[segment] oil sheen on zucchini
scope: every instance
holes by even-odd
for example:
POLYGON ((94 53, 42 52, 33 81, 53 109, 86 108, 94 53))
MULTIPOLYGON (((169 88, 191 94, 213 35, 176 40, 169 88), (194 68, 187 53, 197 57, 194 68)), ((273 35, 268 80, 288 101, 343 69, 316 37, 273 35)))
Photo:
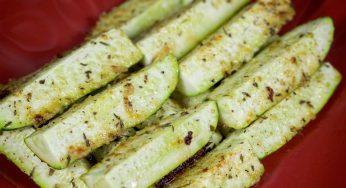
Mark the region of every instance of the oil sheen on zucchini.
POLYGON ((30 76, 27 80, 16 84, 16 89, 0 100, 0 128, 9 129, 13 129, 31 125, 40 125, 63 111, 77 100, 89 93, 105 85, 116 78, 121 73, 127 71, 128 68, 138 62, 142 57, 141 53, 132 43, 123 32, 116 30, 112 30, 88 42, 81 47, 73 51, 64 57, 57 59, 51 64, 35 74, 30 76))
POLYGON ((258 182, 261 176, 264 172, 264 168, 257 157, 249 143, 245 140, 235 142, 227 147, 220 149, 211 151, 199 161, 192 168, 188 168, 185 172, 179 175, 174 182, 167 187, 171 188, 210 188, 225 187, 239 188, 250 187, 258 182))
POLYGON ((104 188, 119 187, 147 187, 153 184, 192 156, 208 142, 212 134, 212 130, 217 124, 218 117, 217 108, 215 102, 207 102, 202 104, 194 110, 187 113, 170 124, 162 126, 149 126, 139 132, 133 137, 122 143, 108 156, 103 159, 101 163, 97 164, 87 173, 82 176, 82 180, 90 187, 100 187, 104 188))
POLYGON ((202 40, 218 28, 248 2, 249 0, 200 0, 195 2, 192 6, 158 28, 155 28, 137 43, 137 45, 143 53, 145 57, 144 60, 144 64, 150 64, 155 59, 170 53, 174 55, 179 59, 193 48, 202 40))
POLYGON ((224 77, 237 70, 244 62, 248 62, 256 52, 260 50, 262 46, 278 32, 285 23, 292 19, 294 12, 290 0, 260 0, 247 7, 219 29, 218 31, 204 41, 190 53, 181 60, 179 65, 180 73, 180 77, 178 85, 178 91, 184 95, 189 96, 195 96, 204 92, 218 82, 224 77))
POLYGON ((153 64, 131 75, 115 85, 110 86, 106 89, 98 94, 90 97, 81 103, 76 105, 60 116, 52 121, 47 125, 37 131, 26 139, 26 143, 33 152, 41 159, 52 167, 58 169, 66 168, 72 162, 87 155, 96 148, 108 143, 121 134, 126 129, 133 127, 142 122, 158 110, 171 94, 176 87, 178 75, 178 66, 177 61, 173 56, 169 55, 153 64))
POLYGON ((40 160, 24 143, 24 139, 35 131, 35 128, 29 127, 11 131, 5 131, 0 134, 0 154, 3 154, 26 174, 36 182, 40 187, 49 188, 84 188, 88 187, 79 179, 80 175, 86 173, 90 167, 90 164, 84 159, 79 160, 72 164, 67 168, 63 170, 55 170, 51 168, 45 163, 40 160))
POLYGON ((313 75, 310 81, 306 82, 306 84, 292 92, 289 96, 265 113, 257 120, 245 129, 236 131, 230 134, 226 140, 225 139, 219 148, 224 148, 233 143, 235 140, 244 139, 248 140, 252 146, 256 154, 259 158, 263 158, 280 148, 292 138, 309 122, 315 118, 317 114, 327 102, 335 90, 341 79, 341 74, 328 63, 326 63, 313 75))
POLYGON ((93 29, 89 37, 91 38, 96 36, 113 28, 118 28, 124 31, 131 39, 136 37, 143 32, 147 30, 156 23, 178 12, 188 5, 194 1, 192 0, 127 0, 119 6, 115 7, 110 11, 101 15, 96 25, 93 29))
POLYGON ((265 49, 258 55, 235 74, 225 79, 207 98, 217 101, 220 115, 220 121, 223 126, 227 128, 241 129, 247 126, 252 122, 257 119, 260 115, 286 97, 292 91, 306 81, 317 70, 327 53, 332 42, 334 27, 331 18, 321 18, 303 25, 295 29, 274 42, 265 49))

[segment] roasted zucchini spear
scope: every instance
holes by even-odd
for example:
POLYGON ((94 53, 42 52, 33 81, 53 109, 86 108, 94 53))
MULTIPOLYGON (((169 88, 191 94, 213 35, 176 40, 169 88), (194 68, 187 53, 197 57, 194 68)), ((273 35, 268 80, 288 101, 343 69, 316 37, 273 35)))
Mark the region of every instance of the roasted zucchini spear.
POLYGON ((179 14, 158 28, 155 28, 137 43, 137 45, 143 53, 145 57, 144 60, 144 64, 150 64, 155 59, 163 56, 170 52, 179 59, 192 49, 202 40, 218 28, 248 2, 248 0, 199 0, 188 9, 179 14))
POLYGON ((113 28, 118 28, 124 31, 130 38, 134 38, 143 32, 147 30, 156 23, 163 20, 168 17, 178 12, 188 5, 194 1, 192 0, 127 0, 119 6, 114 8, 110 11, 101 15, 96 25, 93 29, 89 37, 90 38, 96 37, 96 36, 113 28))
POLYGON ((218 149, 217 148, 209 153, 199 161, 192 168, 188 168, 185 172, 177 176, 175 181, 167 187, 172 188, 207 188, 228 187, 237 188, 250 187, 259 181, 261 176, 264 172, 264 168, 254 152, 251 145, 245 140, 235 142, 227 147, 218 149))
POLYGON ((147 187, 153 184, 193 155, 200 149, 207 144, 212 134, 212 130, 217 124, 218 117, 217 108, 215 102, 207 102, 192 110, 184 114, 179 118, 167 125, 149 126, 116 147, 108 156, 103 159, 101 163, 97 164, 82 177, 82 178, 89 187, 100 187, 104 188, 111 187, 147 187))
POLYGON ((121 73, 125 72, 128 68, 136 63, 142 58, 142 54, 122 32, 117 30, 111 30, 88 42, 78 49, 72 52, 64 57, 57 59, 51 64, 30 77, 25 81, 18 84, 16 89, 0 101, 0 128, 9 129, 13 129, 31 125, 40 125, 63 111, 77 100, 89 93, 105 85, 116 78, 121 73))
POLYGON ((133 127, 142 122, 158 110, 171 94, 176 87, 178 76, 178 64, 174 57, 169 55, 153 64, 135 73, 118 83, 109 87, 98 94, 90 97, 81 103, 76 105, 59 117, 55 119, 26 139, 26 143, 33 152, 41 159, 52 167, 58 169, 66 168, 70 163, 87 155, 95 149, 110 142, 122 132, 127 129, 133 127))
POLYGON ((80 175, 86 173, 90 167, 90 164, 84 159, 79 160, 72 164, 67 168, 63 170, 55 170, 51 168, 45 163, 40 160, 24 143, 24 139, 35 131, 35 129, 31 127, 19 129, 18 130, 8 131, 1 132, 0 137, 0 154, 3 154, 10 160, 20 168, 23 172, 29 176, 41 187, 50 188, 54 187, 59 188, 84 188, 88 187, 79 179, 80 175))
POLYGON ((283 25, 293 18, 294 12, 290 0, 260 0, 247 7, 224 25, 216 32, 204 41, 190 53, 181 60, 179 65, 180 73, 180 77, 178 85, 178 91, 184 95, 189 96, 195 96, 204 92, 226 76, 237 70, 244 62, 248 62, 256 52, 260 50, 263 45, 280 30, 283 25))
POLYGON ((222 82, 208 97, 208 99, 217 101, 220 117, 220 122, 224 127, 229 128, 240 129, 245 127, 258 118, 260 115, 286 97, 291 92, 307 80, 317 70, 327 53, 332 42, 334 27, 331 18, 321 18, 298 27, 270 45, 248 63, 239 71, 222 82))
POLYGON ((285 99, 265 113, 257 120, 245 129, 236 131, 230 134, 227 139, 223 141, 219 148, 226 148, 237 140, 242 139, 248 140, 252 146, 256 154, 259 158, 263 158, 280 148, 299 132, 307 123, 315 118, 317 114, 323 107, 331 96, 341 79, 341 74, 328 63, 322 66, 312 77, 310 81, 306 82, 305 85, 295 90, 285 99))

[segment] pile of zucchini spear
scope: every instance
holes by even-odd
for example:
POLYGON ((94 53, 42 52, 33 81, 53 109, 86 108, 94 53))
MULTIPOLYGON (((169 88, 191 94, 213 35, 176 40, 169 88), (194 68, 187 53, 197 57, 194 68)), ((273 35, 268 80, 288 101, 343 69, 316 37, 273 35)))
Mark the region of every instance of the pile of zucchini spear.
POLYGON ((342 78, 337 70, 324 61, 333 40, 334 27, 331 18, 320 18, 302 25, 281 36, 276 35, 280 30, 295 15, 291 0, 261 0, 251 3, 247 0, 129 0, 101 16, 96 26, 81 46, 59 58, 37 72, 3 86, 0 93, 0 151, 41 187, 97 187, 101 188, 130 187, 249 187, 257 183, 264 172, 264 168, 260 160, 281 147, 299 132, 309 121, 313 120, 331 96, 342 78))

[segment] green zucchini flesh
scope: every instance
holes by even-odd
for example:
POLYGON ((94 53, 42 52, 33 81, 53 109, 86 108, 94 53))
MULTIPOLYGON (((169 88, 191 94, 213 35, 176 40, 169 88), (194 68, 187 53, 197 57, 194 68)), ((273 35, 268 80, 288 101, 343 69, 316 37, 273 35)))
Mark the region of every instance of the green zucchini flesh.
POLYGON ((140 131, 133 137, 122 143, 108 156, 103 159, 101 163, 97 164, 87 173, 82 176, 82 180, 90 187, 147 187, 153 184, 192 156, 208 142, 212 134, 211 127, 216 126, 218 118, 217 108, 215 102, 208 102, 203 104, 190 113, 184 115, 168 125, 164 126, 150 126, 140 131))
POLYGON ((52 121, 47 125, 37 131, 26 139, 26 143, 33 152, 41 159, 52 167, 58 169, 66 168, 68 164, 87 155, 96 148, 108 143, 118 136, 126 129, 133 127, 142 122, 158 110, 171 94, 176 87, 178 75, 178 66, 177 61, 173 56, 169 55, 153 64, 126 78, 117 84, 113 85, 96 95, 90 97, 81 103, 76 105, 60 116, 52 121))

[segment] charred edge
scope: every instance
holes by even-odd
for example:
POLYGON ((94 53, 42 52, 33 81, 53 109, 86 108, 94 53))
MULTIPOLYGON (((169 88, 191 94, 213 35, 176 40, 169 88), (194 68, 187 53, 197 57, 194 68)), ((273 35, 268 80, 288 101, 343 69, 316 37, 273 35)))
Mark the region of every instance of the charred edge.
POLYGON ((1 90, 0 91, 0 100, 8 96, 8 94, 9 96, 11 92, 9 91, 11 90, 5 89, 1 90))
POLYGON ((176 176, 177 177, 184 172, 184 170, 195 165, 198 161, 210 151, 210 149, 208 149, 209 144, 208 144, 201 149, 194 155, 190 158, 175 169, 165 176, 154 185, 157 188, 162 188, 166 187, 175 180, 176 176))
POLYGON ((96 158, 93 154, 89 154, 91 155, 86 156, 86 159, 92 166, 96 164, 97 162, 96 158))

